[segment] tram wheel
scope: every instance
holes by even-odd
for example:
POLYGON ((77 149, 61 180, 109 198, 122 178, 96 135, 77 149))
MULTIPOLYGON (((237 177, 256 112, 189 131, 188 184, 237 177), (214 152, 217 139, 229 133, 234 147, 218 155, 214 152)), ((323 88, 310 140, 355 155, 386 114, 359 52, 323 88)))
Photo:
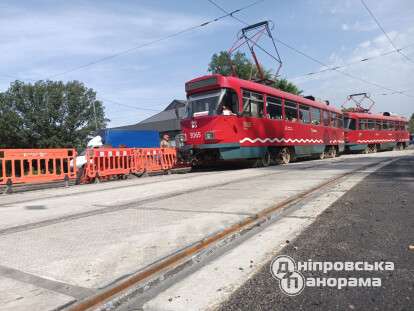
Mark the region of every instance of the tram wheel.
POLYGON ((369 150, 370 151, 368 146, 361 152, 364 154, 369 154, 369 150))
POLYGON ((372 145, 371 150, 372 153, 376 153, 377 151, 377 146, 376 145, 372 145))
POLYGON ((269 152, 267 150, 263 156, 262 155, 261 162, 261 166, 266 167, 268 167, 271 163, 271 156, 269 152))
POLYGON ((336 149, 333 145, 332 147, 330 147, 329 151, 329 155, 331 158, 335 158, 337 155, 336 149))
POLYGON ((285 147, 281 149, 278 156, 278 161, 276 161, 280 164, 287 164, 289 163, 291 159, 291 155, 289 149, 286 147, 285 147))
POLYGON ((321 154, 320 152, 319 159, 323 160, 326 156, 325 152, 323 151, 321 154))

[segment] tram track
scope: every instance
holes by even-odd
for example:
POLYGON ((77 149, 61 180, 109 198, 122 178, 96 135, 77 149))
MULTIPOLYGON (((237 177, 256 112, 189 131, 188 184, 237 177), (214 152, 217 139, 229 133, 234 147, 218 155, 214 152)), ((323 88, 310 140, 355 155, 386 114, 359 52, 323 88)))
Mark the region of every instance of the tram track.
MULTIPOLYGON (((254 179, 265 178, 276 175, 281 176, 291 173, 292 169, 286 166, 281 166, 281 169, 270 173, 233 179, 232 180, 207 186, 201 186, 186 190, 174 192, 147 198, 140 200, 114 205, 102 205, 94 204, 93 206, 100 208, 84 212, 77 213, 31 223, 0 229, 0 236, 26 231, 57 224, 94 216, 110 213, 127 209, 138 209, 142 205, 176 197, 183 195, 209 190, 254 179)), ((298 163, 296 170, 297 169, 305 170, 326 165, 330 165, 339 161, 331 162, 323 162, 308 164, 298 163)), ((122 189, 140 186, 141 185, 126 185, 128 186, 102 189, 86 192, 76 193, 76 195, 81 195, 99 192, 116 189, 122 189)), ((163 181, 157 181, 141 184, 142 185, 147 185, 157 183, 162 183, 176 181, 177 179, 170 179, 163 181)), ((37 201, 35 200, 26 200, 11 203, 7 203, 2 206, 20 203, 37 201)), ((48 197, 45 199, 62 198, 72 196, 69 194, 64 194, 66 195, 48 197)), ((193 178, 197 178, 201 175, 197 175, 192 177, 187 177, 184 179, 193 178)), ((220 172, 213 172, 213 174, 219 174, 220 172)), ((40 198, 37 200, 42 200, 46 198, 40 198)))
MULTIPOLYGON (((5 203, 0 203, 0 207, 7 207, 12 204, 15 204, 31 202, 35 200, 48 199, 52 199, 70 197, 74 195, 85 195, 103 192, 110 190, 117 190, 137 187, 154 184, 158 184, 173 181, 195 178, 199 177, 201 175, 212 175, 214 174, 219 175, 224 172, 228 172, 245 170, 249 170, 249 168, 242 169, 228 169, 217 171, 199 171, 184 173, 179 173, 177 177, 172 177, 170 176, 168 180, 159 180, 159 179, 152 181, 131 184, 119 186, 109 186, 101 189, 87 190, 85 189, 75 193, 70 193, 42 196, 34 198, 18 200, 10 202, 6 202, 14 194, 2 194, 6 200, 5 203)), ((72 183, 69 188, 58 182, 58 185, 51 183, 53 184, 43 184, 39 185, 39 188, 31 188, 27 190, 23 190, 13 193, 15 194, 24 195, 29 193, 42 192, 49 190, 73 189, 73 187, 79 187, 78 189, 90 186, 94 186, 93 184, 83 185, 76 185, 72 183)), ((320 163, 315 164, 315 163, 310 164, 306 162, 298 162, 292 163, 286 166, 277 166, 282 171, 288 169, 290 170, 295 169, 300 169, 303 164, 305 169, 313 168, 320 165, 320 163)), ((340 158, 336 158, 327 163, 326 160, 322 160, 325 164, 332 163, 339 163, 345 160, 340 158)), ((158 177, 163 175, 156 175, 150 177, 158 177)), ((104 184, 109 184, 116 181, 111 181, 104 184)), ((319 160, 315 160, 311 162, 318 161, 319 160)))
MULTIPOLYGON (((71 193, 56 195, 50 195, 42 197, 36 198, 34 200, 48 199, 63 198, 73 196, 74 194, 79 195, 85 195, 102 192, 110 190, 116 190, 142 186, 158 183, 167 182, 167 181, 155 180, 153 181, 145 182, 137 184, 126 185, 120 186, 111 186, 100 189, 97 189, 88 191, 86 190, 75 193, 71 193)), ((32 191, 39 191, 55 189, 60 189, 64 186, 58 187, 51 186, 49 187, 45 186, 45 187, 38 189, 18 192, 19 194, 23 194, 28 193, 32 191)), ((20 200, 11 202, 0 203, 0 207, 18 203, 25 203, 33 201, 33 199, 26 199, 24 200, 20 200)), ((170 178, 168 181, 181 180, 181 179, 194 178, 198 176, 192 176, 188 175, 190 176, 184 177, 170 178)), ((75 187, 87 187, 93 184, 89 184, 87 185, 72 185, 75 187)), ((109 184, 116 181, 110 181, 109 184)), ((6 196, 10 196, 8 193, 6 196)))
POLYGON ((125 299, 129 291, 152 280, 158 276, 163 279, 163 275, 186 265, 196 256, 214 246, 226 240, 234 240, 244 232, 248 232, 257 227, 272 220, 275 214, 277 214, 300 202, 305 200, 328 187, 340 182, 343 179, 351 175, 375 166, 385 165, 395 160, 387 158, 367 164, 341 174, 322 182, 307 190, 301 192, 273 206, 264 209, 253 215, 247 217, 243 220, 224 229, 216 232, 175 252, 160 259, 156 262, 139 271, 120 280, 111 286, 105 288, 95 295, 78 302, 71 306, 69 310, 76 311, 85 310, 100 306, 104 309, 103 305, 111 300, 111 306, 114 299, 125 299))

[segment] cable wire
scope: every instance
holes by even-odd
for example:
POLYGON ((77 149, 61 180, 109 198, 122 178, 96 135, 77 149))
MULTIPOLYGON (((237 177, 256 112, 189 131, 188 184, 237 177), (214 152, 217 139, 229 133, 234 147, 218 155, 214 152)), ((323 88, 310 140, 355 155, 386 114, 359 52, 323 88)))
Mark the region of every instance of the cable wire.
POLYGON ((258 0, 245 6, 227 13, 226 14, 202 23, 197 25, 192 26, 171 34, 165 36, 142 44, 138 45, 132 47, 118 52, 101 58, 79 66, 73 68, 59 73, 54 74, 48 77, 50 79, 59 76, 65 75, 69 73, 95 65, 132 52, 137 50, 172 38, 180 35, 206 26, 213 23, 221 20, 230 16, 233 17, 233 14, 240 12, 260 3, 266 0, 258 0))
POLYGON ((143 111, 159 112, 163 109, 155 109, 143 107, 139 107, 131 105, 120 103, 116 101, 109 99, 101 97, 99 98, 103 101, 104 101, 112 103, 116 105, 125 107, 136 110, 143 111))
MULTIPOLYGON (((339 69, 335 67, 331 69, 339 73, 352 79, 360 81, 371 85, 391 92, 395 92, 395 94, 400 94, 405 96, 414 98, 414 96, 409 94, 404 93, 404 91, 400 91, 393 89, 387 87, 374 82, 369 81, 340 70, 339 69)), ((275 40, 289 49, 290 49, 299 54, 325 67, 330 67, 321 61, 307 54, 288 44, 284 42, 279 39, 275 38, 275 40)), ((228 12, 227 11, 212 0, 207 0, 211 3, 215 3, 214 5, 218 8, 224 12, 228 12)), ((248 24, 247 22, 238 18, 236 20, 244 24, 248 24)), ((235 17, 231 15, 230 15, 233 19, 235 17)))
POLYGON ((291 80, 292 80, 304 77, 318 74, 323 73, 328 71, 332 71, 336 69, 339 69, 347 67, 363 62, 369 61, 375 59, 395 53, 397 53, 401 50, 407 49, 408 48, 414 45, 414 44, 411 44, 397 50, 394 50, 382 53, 378 55, 370 57, 366 57, 359 60, 343 64, 343 65, 334 66, 324 69, 318 71, 310 72, 306 74, 301 75, 289 78, 291 80))
POLYGON ((367 5, 364 0, 360 0, 362 4, 379 28, 383 33, 391 45, 394 49, 396 51, 401 55, 408 61, 414 63, 414 61, 406 55, 400 51, 402 50, 400 49, 398 49, 392 40, 389 36, 373 13, 367 5))

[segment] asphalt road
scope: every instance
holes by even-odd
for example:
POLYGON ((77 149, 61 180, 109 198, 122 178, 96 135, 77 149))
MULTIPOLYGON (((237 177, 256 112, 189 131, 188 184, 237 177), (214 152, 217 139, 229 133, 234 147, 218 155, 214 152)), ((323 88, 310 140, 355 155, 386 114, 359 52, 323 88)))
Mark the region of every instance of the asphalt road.
POLYGON ((290 242, 280 253, 291 257, 297 261, 363 261, 392 261, 395 265, 395 271, 331 271, 326 274, 319 272, 303 272, 304 277, 355 277, 359 278, 380 277, 382 281, 382 287, 348 287, 340 289, 327 287, 306 287, 302 293, 297 296, 291 297, 282 293, 277 280, 272 277, 270 271, 270 262, 232 295, 221 307, 221 311, 228 310, 414 310, 414 250, 409 250, 409 245, 414 245, 414 157, 410 156, 396 161, 372 174, 358 184, 328 209, 294 241, 290 242))

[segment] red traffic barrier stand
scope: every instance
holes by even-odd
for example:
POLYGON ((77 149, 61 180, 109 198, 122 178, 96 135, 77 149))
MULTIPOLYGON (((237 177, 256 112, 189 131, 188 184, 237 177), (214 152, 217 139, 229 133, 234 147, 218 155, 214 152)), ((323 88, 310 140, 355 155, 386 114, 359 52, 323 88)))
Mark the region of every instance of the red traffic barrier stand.
POLYGON ((95 148, 86 150, 86 162, 82 170, 81 183, 89 183, 93 181, 97 182, 110 179, 115 177, 121 179, 130 174, 134 168, 134 148, 95 148))
POLYGON ((0 185, 7 185, 7 192, 12 192, 12 186, 16 184, 35 184, 61 181, 65 181, 67 186, 70 179, 76 179, 76 174, 75 170, 76 164, 76 153, 75 149, 68 149, 0 149, 0 185))

